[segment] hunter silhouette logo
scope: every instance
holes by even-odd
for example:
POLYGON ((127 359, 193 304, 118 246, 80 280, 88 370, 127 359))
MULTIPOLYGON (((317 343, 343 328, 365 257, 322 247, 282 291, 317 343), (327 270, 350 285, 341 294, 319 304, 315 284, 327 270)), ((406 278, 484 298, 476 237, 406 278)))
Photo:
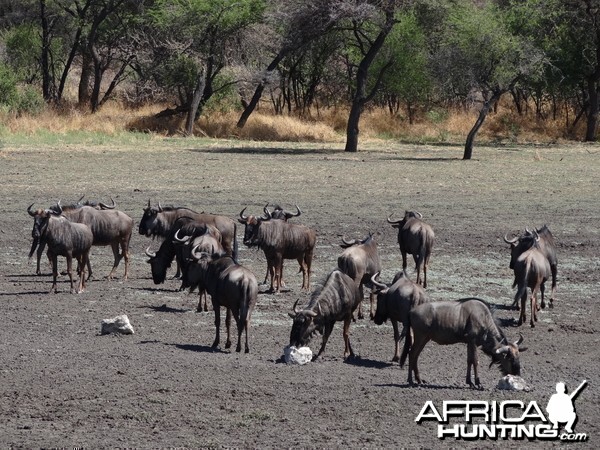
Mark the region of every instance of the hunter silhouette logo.
POLYGON ((577 417, 573 403, 574 399, 578 396, 581 391, 587 384, 587 380, 585 380, 570 394, 566 394, 566 388, 565 383, 559 381, 556 385, 556 393, 552 395, 546 408, 548 414, 548 418, 553 425, 553 429, 559 429, 559 423, 567 423, 564 428, 566 432, 572 434, 574 425, 577 420, 577 417))
POLYGON ((432 400, 427 400, 414 420, 420 424, 425 421, 437 422, 437 437, 443 439, 453 438, 459 440, 499 439, 534 440, 588 441, 587 433, 574 433, 574 427, 577 421, 577 416, 573 402, 586 386, 588 381, 584 380, 572 393, 567 394, 565 382, 556 383, 556 392, 549 397, 545 412, 535 400, 527 402, 520 400, 491 401, 485 400, 444 400, 441 405, 436 406, 432 400), (564 423, 564 431, 559 430, 564 423))

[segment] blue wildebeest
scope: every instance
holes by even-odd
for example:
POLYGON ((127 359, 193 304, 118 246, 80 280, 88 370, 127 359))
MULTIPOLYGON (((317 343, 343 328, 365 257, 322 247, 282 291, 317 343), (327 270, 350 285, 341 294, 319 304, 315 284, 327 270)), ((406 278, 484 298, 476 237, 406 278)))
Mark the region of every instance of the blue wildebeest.
POLYGON ((211 297, 215 315, 216 337, 211 347, 218 348, 220 340, 220 306, 227 308, 226 322, 227 338, 225 348, 230 348, 231 344, 230 335, 230 324, 232 315, 236 322, 238 333, 237 352, 241 352, 241 335, 245 331, 245 353, 249 353, 248 335, 251 315, 256 304, 258 292, 258 284, 254 275, 250 270, 236 263, 234 259, 224 252, 211 255, 203 252, 198 252, 195 248, 190 252, 198 267, 196 274, 197 278, 192 278, 190 282, 192 286, 196 285, 201 289, 205 289, 211 297))
MULTIPOLYGON (((381 263, 376 242, 370 233, 367 237, 362 240, 347 240, 343 237, 341 246, 344 250, 342 254, 338 257, 338 268, 353 279, 359 288, 361 295, 361 300, 364 297, 363 287, 365 283, 371 285, 371 278, 381 271, 381 263)), ((374 317, 374 293, 371 291, 369 295, 370 307, 370 318, 374 317)), ((358 309, 358 318, 363 319, 362 300, 358 309)))
MULTIPOLYGON (((182 284, 180 290, 190 287, 190 293, 195 287, 190 284, 190 279, 198 279, 198 273, 199 265, 190 262, 197 260, 191 254, 192 248, 198 253, 204 252, 212 255, 217 253, 224 252, 221 242, 221 236, 218 230, 211 226, 204 226, 204 230, 196 229, 188 235, 187 227, 183 227, 176 232, 174 236, 174 241, 178 247, 182 262, 182 284), (183 237, 179 236, 180 232, 184 234, 183 237)), ((197 312, 208 311, 207 299, 207 295, 205 290, 199 287, 199 302, 197 308, 197 312), (202 301, 204 298, 204 307, 202 310, 202 301)))
POLYGON ((221 234, 223 249, 236 260, 238 251, 236 235, 237 225, 234 220, 226 216, 203 213, 198 213, 190 209, 182 207, 165 206, 163 207, 158 203, 157 207, 151 207, 149 199, 148 205, 144 210, 142 218, 139 225, 139 233, 148 237, 155 236, 166 238, 174 223, 180 217, 186 216, 192 218, 196 221, 207 225, 211 225, 218 229, 221 234))
POLYGON ((245 207, 240 213, 239 222, 245 225, 244 236, 244 244, 250 247, 256 246, 262 249, 267 261, 267 267, 270 272, 271 280, 270 290, 279 292, 281 285, 284 259, 297 259, 303 276, 302 289, 309 290, 312 259, 316 240, 316 233, 311 229, 303 225, 292 224, 282 220, 272 220, 268 210, 263 217, 244 216, 245 207))
POLYGON ((427 271, 430 257, 435 237, 432 227, 423 221, 421 213, 414 211, 406 211, 403 219, 396 221, 391 220, 393 213, 387 218, 388 223, 392 224, 392 227, 398 229, 398 241, 403 260, 402 268, 406 270, 407 264, 407 254, 411 254, 416 264, 417 278, 417 283, 427 287, 427 271), (421 280, 421 267, 423 270, 423 280, 421 280))
MULTIPOLYGON (((543 225, 542 227, 532 231, 526 228, 524 234, 510 240, 505 234, 504 239, 511 247, 511 259, 509 267, 514 270, 515 263, 520 255, 535 245, 544 254, 550 266, 552 279, 550 302, 550 308, 553 307, 554 296, 557 285, 557 250, 554 238, 547 225, 543 225)), ((546 306, 542 300, 542 309, 546 306)))
MULTIPOLYGON (((125 260, 124 280, 128 278, 129 262, 129 245, 133 228, 133 219, 123 212, 118 210, 99 210, 90 206, 81 206, 70 209, 65 209, 62 213, 71 221, 88 225, 92 231, 94 237, 93 246, 105 246, 110 245, 112 249, 114 257, 114 264, 107 278, 112 279, 121 259, 125 260)), ((88 278, 92 276, 91 267, 88 266, 89 271, 88 278)), ((60 201, 56 206, 60 208, 60 201)))
MULTIPOLYGON (((520 301, 520 314, 518 324, 520 326, 525 322, 526 316, 527 288, 531 289, 531 309, 530 326, 534 327, 537 320, 537 312, 539 308, 537 304, 537 292, 540 291, 542 308, 546 306, 544 297, 545 287, 545 283, 551 275, 551 269, 550 264, 547 258, 537 246, 538 245, 534 245, 519 255, 514 262, 513 266, 514 276, 513 288, 517 286, 517 291, 515 295, 513 305, 520 301)), ((536 243, 541 239, 537 235, 535 238, 536 243)))
POLYGON ((65 216, 60 215, 60 205, 57 211, 49 209, 32 211, 33 204, 26 210, 34 219, 34 224, 32 232, 33 242, 29 256, 31 258, 37 246, 42 239, 48 247, 48 255, 52 264, 53 283, 50 292, 57 292, 57 279, 58 273, 57 256, 66 256, 67 264, 67 273, 70 280, 71 292, 83 292, 85 288, 85 268, 89 258, 89 254, 93 241, 93 235, 89 226, 69 221, 65 216), (80 278, 77 290, 74 289, 72 269, 72 261, 73 257, 78 261, 80 278))
POLYGON ((392 361, 396 362, 400 360, 400 341, 405 335, 409 327, 409 315, 411 310, 418 305, 431 301, 424 288, 410 280, 405 271, 399 271, 395 276, 390 287, 377 281, 374 275, 371 280, 376 290, 377 298, 377 308, 373 319, 376 325, 381 325, 390 318, 393 329, 395 346, 394 354, 392 361), (399 331, 398 323, 402 324, 403 328, 401 334, 399 331))
POLYGON ((520 375, 520 366, 519 353, 527 349, 520 346, 524 337, 513 343, 508 342, 503 332, 495 322, 489 307, 487 303, 481 299, 472 297, 453 301, 441 301, 421 304, 413 308, 409 315, 409 323, 412 334, 408 331, 400 363, 402 368, 408 354, 409 360, 408 383, 413 384, 413 371, 417 383, 422 383, 418 368, 418 358, 425 345, 431 340, 441 345, 447 345, 461 343, 467 343, 467 368, 466 383, 473 387, 471 379, 471 367, 473 367, 476 387, 481 385, 478 373, 478 364, 477 347, 481 347, 482 351, 491 358, 490 366, 497 363, 503 375, 520 375))
POLYGON ((323 352, 336 321, 344 321, 343 334, 345 346, 344 358, 355 356, 350 343, 349 330, 354 311, 362 300, 358 286, 353 279, 336 268, 328 276, 322 288, 315 290, 306 306, 299 308, 297 300, 290 315, 293 320, 292 329, 290 335, 290 345, 298 347, 306 346, 317 332, 323 335, 322 343, 318 354, 313 357, 314 362, 323 352))

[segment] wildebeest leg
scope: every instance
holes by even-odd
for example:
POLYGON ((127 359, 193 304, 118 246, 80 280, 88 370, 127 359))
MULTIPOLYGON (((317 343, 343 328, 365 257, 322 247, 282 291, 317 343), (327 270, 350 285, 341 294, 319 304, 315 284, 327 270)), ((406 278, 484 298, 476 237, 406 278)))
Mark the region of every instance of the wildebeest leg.
POLYGON ((302 273, 302 285, 301 289, 305 289, 307 290, 306 286, 307 284, 307 265, 303 255, 302 257, 297 258, 300 268, 300 272, 302 273))
MULTIPOLYGON (((41 275, 41 269, 40 267, 41 261, 42 255, 43 257, 43 252, 46 246, 46 243, 44 239, 41 239, 38 246, 36 256, 36 273, 37 275, 41 275)), ((49 262, 51 263, 50 258, 48 255, 49 262)))
POLYGON ((119 252, 119 243, 115 242, 114 241, 111 245, 114 257, 114 262, 113 267, 108 276, 108 279, 112 279, 115 272, 119 264, 121 257, 120 253, 119 252))
POLYGON ((85 270, 88 260, 89 254, 90 253, 86 252, 80 256, 78 257, 78 261, 80 269, 79 274, 80 279, 79 280, 79 284, 78 293, 84 292, 85 288, 85 270))
POLYGON ((557 285, 557 265, 552 263, 551 268, 552 279, 551 290, 550 304, 549 307, 553 309, 553 304, 554 296, 557 285))
POLYGON ((418 254, 414 254, 413 257, 415 263, 415 267, 417 274, 416 284, 423 284, 423 282, 421 278, 421 271, 422 261, 423 259, 421 254, 420 253, 418 254))
POLYGON ((480 387, 480 380, 478 374, 478 363, 477 348, 475 342, 471 341, 467 345, 467 367, 466 382, 469 386, 474 387, 471 378, 471 366, 473 369, 475 380, 475 385, 480 387))
MULTIPOLYGON (((541 302, 541 308, 544 309, 545 309, 546 306, 545 301, 545 281, 542 281, 541 286, 540 284, 541 302)), ((538 312, 540 308, 538 305, 538 312)))
POLYGON ((213 350, 214 349, 218 347, 220 342, 220 305, 213 299, 212 298, 213 307, 215 314, 215 319, 214 324, 215 322, 216 332, 215 339, 212 345, 213 350))
POLYGON ((351 346, 349 335, 349 329, 351 321, 351 315, 344 320, 343 335, 345 346, 344 358, 352 357, 356 356, 355 355, 351 346))
POLYGON ((317 355, 312 358, 312 361, 315 361, 321 354, 324 351, 326 344, 333 329, 333 324, 335 323, 331 322, 333 323, 326 323, 324 329, 322 344, 319 351, 317 355))
POLYGON ((226 318, 225 322, 226 324, 227 338, 225 346, 226 349, 229 349, 231 346, 230 332, 231 324, 231 320, 232 312, 230 308, 226 308, 226 318))
POLYGON ((392 362, 398 362, 400 359, 400 335, 398 327, 398 321, 391 319, 392 327, 393 325, 395 347, 394 354, 394 355, 392 359, 392 362))
POLYGON ((67 273, 69 277, 70 283, 70 291, 71 293, 75 293, 73 277, 73 270, 72 266, 73 258, 71 253, 67 253, 66 257, 67 263, 67 273))
POLYGON ((123 279, 126 280, 128 279, 129 263, 130 256, 129 251, 129 242, 131 237, 131 233, 130 235, 126 237, 121 241, 121 245, 122 257, 124 260, 125 270, 123 279))
POLYGON ((362 312, 362 306, 364 298, 364 294, 362 282, 361 284, 360 282, 358 287, 359 293, 359 298, 360 298, 358 306, 358 319, 362 319, 365 317, 364 316, 362 312))
POLYGON ((57 255, 49 253, 48 251, 48 255, 51 261, 52 269, 53 280, 53 284, 51 288, 50 293, 55 292, 53 293, 57 293, 57 279, 58 275, 57 260, 57 255))
POLYGON ((426 337, 415 335, 414 340, 409 353, 409 364, 408 383, 412 385, 413 384, 412 373, 414 372, 415 379, 418 384, 425 383, 421 380, 418 368, 418 358, 421 352, 426 344, 430 339, 429 337, 426 337))
POLYGON ((537 321, 537 292, 538 288, 537 287, 532 290, 531 301, 530 303, 531 307, 530 327, 535 327, 535 323, 533 322, 537 321))
POLYGON ((306 268, 306 272, 307 273, 303 274, 303 288, 307 291, 311 290, 310 289, 310 283, 311 269, 313 254, 313 250, 311 250, 306 252, 304 256, 304 260, 306 268), (304 280, 304 275, 306 276, 306 283, 304 280))

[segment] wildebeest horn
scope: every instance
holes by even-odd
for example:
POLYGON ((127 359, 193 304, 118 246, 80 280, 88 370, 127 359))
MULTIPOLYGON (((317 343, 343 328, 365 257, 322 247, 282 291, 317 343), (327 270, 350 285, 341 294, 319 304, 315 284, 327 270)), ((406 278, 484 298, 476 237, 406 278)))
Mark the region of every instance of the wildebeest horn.
POLYGON ((376 279, 380 274, 380 272, 376 272, 371 278, 371 281, 373 285, 381 289, 387 289, 388 287, 388 286, 376 280, 376 279))
POLYGON ((517 237, 513 238, 515 239, 509 240, 507 236, 507 233, 504 237, 504 241, 509 244, 513 244, 515 243, 520 239, 517 237))
POLYGON ((507 345, 505 345, 500 347, 494 352, 497 354, 508 353, 510 349, 511 348, 507 345))
POLYGON ((78 199, 77 204, 80 204, 83 199, 85 196, 85 194, 83 195, 78 199))
POLYGON ((154 258, 156 257, 156 253, 150 252, 150 247, 148 247, 145 251, 146 255, 150 257, 150 258, 154 258))
POLYGON ((393 213, 389 215, 387 219, 388 223, 393 224, 397 224, 403 221, 402 220, 402 219, 395 221, 390 220, 394 213, 393 213))
POLYGON ((191 251, 191 256, 197 261, 198 261, 204 256, 202 255, 210 256, 209 253, 201 251, 198 251, 198 247, 199 248, 201 244, 197 244, 199 245, 194 246, 191 251))
POLYGON ((180 238, 178 234, 181 230, 182 229, 178 229, 174 236, 174 240, 180 243, 185 243, 189 241, 191 237, 192 236, 185 236, 182 238, 180 238))
POLYGON ((420 220, 421 218, 422 220, 423 216, 420 212, 417 211, 413 211, 415 215, 417 215, 420 220))
POLYGON ((248 219, 248 217, 243 214, 244 212, 247 208, 246 206, 240 213, 240 218, 245 221, 249 220, 248 219))
POLYGON ((520 337, 514 344, 518 347, 523 341, 524 339, 522 333, 519 333, 520 337))
POLYGON ((59 199, 56 206, 57 210, 56 210, 55 214, 60 215, 62 214, 63 210, 61 204, 61 200, 59 199))
POLYGON ((533 234, 534 237, 536 242, 539 242, 540 238, 539 234, 534 229, 533 234))
POLYGON ((296 217, 300 216, 302 212, 298 206, 299 205, 295 205, 297 212, 295 213, 287 212, 285 213, 288 218, 295 217, 296 217))
POLYGON ((150 209, 151 207, 151 203, 150 199, 148 199, 148 203, 147 208, 150 209))
POLYGON ((298 314, 300 311, 297 305, 298 305, 299 301, 299 299, 297 299, 293 306, 293 312, 296 314, 298 314))
POLYGON ((271 213, 268 211, 268 207, 269 203, 268 203, 264 206, 263 210, 266 215, 268 215, 271 213))
POLYGON ((159 200, 158 203, 158 212, 162 212, 163 210, 162 206, 161 205, 159 200))
POLYGON ((33 203, 27 208, 27 212, 28 212, 30 216, 35 217, 36 215, 31 209, 34 203, 33 203))
POLYGON ((270 211, 265 206, 264 210, 265 214, 265 216, 261 217, 262 220, 267 221, 271 219, 272 217, 272 215, 270 211))
POLYGON ((348 241, 344 238, 346 237, 342 237, 342 242, 347 246, 351 246, 355 244, 356 243, 356 239, 350 240, 352 241, 348 241))
POLYGON ((98 205, 103 209, 115 209, 116 205, 116 204, 113 198, 111 197, 112 206, 110 205, 105 204, 102 202, 98 202, 98 205))
POLYGON ((532 233, 527 226, 526 228, 525 226, 525 230, 526 234, 527 234, 531 235, 532 233))

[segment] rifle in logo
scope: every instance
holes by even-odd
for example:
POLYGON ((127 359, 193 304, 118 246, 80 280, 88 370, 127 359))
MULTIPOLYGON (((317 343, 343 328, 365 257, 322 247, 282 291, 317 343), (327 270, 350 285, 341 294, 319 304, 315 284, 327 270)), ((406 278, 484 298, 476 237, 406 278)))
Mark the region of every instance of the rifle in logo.
POLYGON ((573 401, 587 384, 587 380, 585 380, 570 394, 566 394, 566 385, 562 382, 558 382, 556 385, 556 393, 552 395, 546 408, 549 420, 553 425, 553 429, 558 429, 560 423, 566 423, 565 427, 565 431, 569 433, 573 433, 573 427, 577 419, 577 417, 573 403, 573 401))

